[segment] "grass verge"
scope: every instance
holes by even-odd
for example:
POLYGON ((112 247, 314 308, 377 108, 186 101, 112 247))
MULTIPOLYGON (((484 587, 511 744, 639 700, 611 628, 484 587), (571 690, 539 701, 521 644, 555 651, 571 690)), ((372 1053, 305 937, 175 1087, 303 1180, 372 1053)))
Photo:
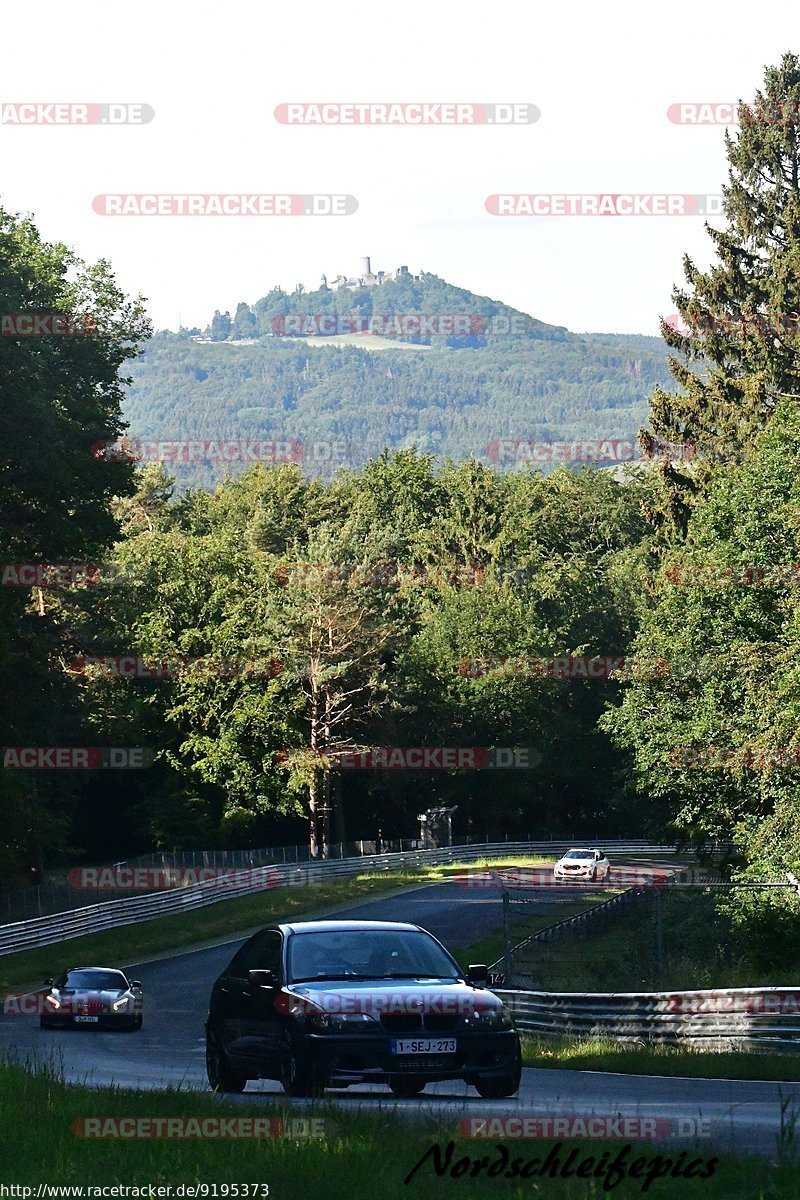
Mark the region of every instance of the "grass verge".
MULTIPOLYGON (((0 957, 0 992, 39 987, 43 978, 52 976, 65 956, 73 963, 133 964, 171 951, 175 953, 243 936, 270 921, 299 919, 417 884, 443 882, 462 873, 465 869, 484 866, 485 860, 478 862, 356 876, 303 887, 274 888, 243 897, 222 901, 187 912, 71 939, 67 941, 0 957)), ((503 866, 535 865, 543 859, 522 857, 505 859, 503 866)))
MULTIPOLYGON (((657 1200, 795 1200, 797 1171, 789 1161, 779 1165, 748 1159, 712 1159, 708 1147, 692 1147, 682 1160, 676 1149, 644 1143, 561 1142, 511 1140, 503 1143, 461 1138, 456 1131, 457 1116, 435 1120, 420 1114, 416 1102, 408 1102, 416 1117, 413 1124, 376 1107, 374 1112, 355 1112, 323 1103, 288 1109, 282 1097, 261 1097, 234 1107, 208 1095, 174 1091, 144 1093, 64 1087, 51 1071, 32 1072, 18 1065, 0 1063, 0 1143, 4 1148, 0 1177, 4 1183, 34 1189, 40 1184, 89 1187, 122 1184, 132 1188, 165 1187, 206 1185, 205 1196, 246 1196, 242 1184, 268 1185, 270 1200, 297 1195, 311 1200, 430 1199, 431 1191, 443 1196, 503 1195, 514 1200, 545 1195, 553 1200, 598 1200, 609 1193, 602 1173, 620 1152, 629 1166, 639 1159, 638 1177, 622 1179, 612 1194, 624 1200, 644 1194, 657 1200), (325 1136, 238 1138, 90 1138, 75 1136, 75 1123, 94 1118, 268 1118, 307 1122, 305 1129, 323 1130, 325 1136), (572 1176, 583 1163, 587 1178, 536 1175, 551 1149, 563 1171, 573 1150, 572 1176), (450 1169, 438 1174, 432 1152, 406 1185, 405 1180, 422 1157, 437 1143, 450 1169), (712 1170, 710 1178, 671 1176, 677 1165, 688 1168, 695 1158, 697 1176, 712 1170), (506 1177, 516 1158, 518 1171, 533 1158, 539 1160, 524 1179, 506 1177), (644 1187, 657 1155, 669 1174, 644 1187), (486 1171, 497 1163, 502 1168, 490 1179, 486 1171), (483 1166, 475 1177, 471 1165, 483 1159, 483 1166)), ((248 1193, 250 1200, 263 1200, 265 1193, 262 1186, 248 1193)), ((475 1100, 475 1115, 486 1115, 484 1102, 475 1100)))
MULTIPOLYGON (((610 891, 587 892, 574 900, 559 900, 557 904, 543 902, 541 910, 537 912, 532 907, 528 914, 509 919, 509 937, 512 948, 542 929, 585 911, 609 899, 618 892, 610 891)), ((463 950, 456 952, 455 956, 461 965, 466 966, 470 963, 483 963, 490 965, 500 960, 504 952, 504 934, 501 927, 463 950)), ((498 969, 502 971, 502 963, 498 969)))
POLYGON ((66 942, 24 951, 0 958, 0 987, 4 990, 26 986, 39 986, 43 977, 54 974, 53 963, 68 957, 71 962, 133 964, 169 951, 176 953, 229 937, 233 940, 272 920, 292 920, 352 901, 364 899, 426 880, 424 872, 398 872, 377 876, 366 875, 305 887, 276 888, 216 903, 191 911, 71 939, 66 942))
POLYGON ((532 947, 518 967, 522 971, 528 970, 539 980, 544 991, 677 991, 710 988, 757 986, 789 986, 800 965, 796 953, 773 953, 771 963, 754 949, 746 926, 736 927, 718 905, 714 891, 661 890, 661 956, 659 962, 655 895, 647 895, 641 903, 618 913, 603 929, 588 932, 587 937, 570 936, 562 940, 532 947))
POLYGON ((678 1047, 657 1045, 635 1047, 622 1045, 600 1038, 580 1040, 562 1039, 546 1040, 523 1034, 523 1062, 530 1067, 612 1072, 639 1075, 800 1082, 800 1056, 773 1053, 692 1051, 678 1047))

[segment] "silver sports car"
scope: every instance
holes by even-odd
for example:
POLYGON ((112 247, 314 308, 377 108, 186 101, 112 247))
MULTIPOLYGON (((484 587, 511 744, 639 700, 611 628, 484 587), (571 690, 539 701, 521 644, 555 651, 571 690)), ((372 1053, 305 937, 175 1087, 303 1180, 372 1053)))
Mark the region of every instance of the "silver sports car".
POLYGON ((46 989, 42 999, 40 1024, 42 1029, 82 1025, 124 1028, 138 1030, 142 1025, 143 993, 139 981, 130 982, 122 971, 115 969, 91 967, 69 969, 55 982, 51 979, 45 981, 46 989))

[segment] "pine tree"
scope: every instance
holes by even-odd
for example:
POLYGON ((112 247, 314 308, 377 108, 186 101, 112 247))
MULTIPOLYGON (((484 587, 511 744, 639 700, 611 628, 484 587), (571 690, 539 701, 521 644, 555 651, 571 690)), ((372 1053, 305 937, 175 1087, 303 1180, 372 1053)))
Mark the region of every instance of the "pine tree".
POLYGON ((230 337, 232 329, 232 322, 230 313, 226 311, 223 315, 216 309, 211 325, 211 336, 214 341, 223 341, 230 337))
POLYGON ((255 316, 247 303, 243 302, 239 302, 234 316, 232 329, 234 338, 239 339, 246 339, 256 337, 258 333, 258 326, 255 316))
POLYGON ((739 104, 739 134, 724 134, 730 177, 723 189, 723 211, 729 225, 722 231, 706 225, 718 259, 706 273, 699 270, 688 255, 683 259, 687 287, 673 290, 673 299, 686 327, 679 329, 662 320, 662 336, 671 350, 670 371, 683 392, 672 393, 657 387, 651 398, 651 429, 641 434, 646 453, 660 457, 657 438, 688 445, 690 453, 677 461, 662 460, 659 469, 664 485, 660 518, 667 516, 681 536, 697 499, 705 493, 714 464, 747 457, 755 434, 765 425, 780 398, 800 396, 800 62, 796 54, 785 54, 779 67, 766 69, 764 91, 757 91, 754 104, 739 104))

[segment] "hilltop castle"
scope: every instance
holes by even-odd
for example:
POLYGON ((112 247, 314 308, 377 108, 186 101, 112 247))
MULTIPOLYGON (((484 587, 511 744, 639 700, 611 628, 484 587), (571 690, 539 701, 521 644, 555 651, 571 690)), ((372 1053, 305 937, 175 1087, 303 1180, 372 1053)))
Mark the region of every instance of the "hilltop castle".
POLYGON ((395 272, 388 272, 380 271, 376 274, 372 272, 370 256, 361 258, 361 272, 359 276, 349 277, 338 275, 329 283, 326 275, 322 274, 322 288, 345 288, 352 290, 362 287, 374 287, 388 281, 408 281, 421 282, 422 275, 411 275, 406 265, 400 266, 395 272))

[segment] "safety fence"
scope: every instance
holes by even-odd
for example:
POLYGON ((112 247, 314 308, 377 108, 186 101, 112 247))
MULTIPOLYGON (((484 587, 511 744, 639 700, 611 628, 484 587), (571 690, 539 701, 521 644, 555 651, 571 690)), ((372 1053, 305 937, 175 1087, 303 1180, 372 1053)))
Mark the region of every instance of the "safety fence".
MULTIPOLYGON (((113 863, 114 868, 196 871, 211 869, 237 871, 268 865, 296 865, 314 863, 307 844, 240 849, 156 851, 113 863)), ((123 898, 129 893, 98 887, 94 893, 85 887, 79 891, 70 885, 70 877, 66 871, 52 872, 36 884, 12 888, 0 888, 0 922, 6 924, 82 907, 91 902, 123 898)), ((368 857, 426 849, 420 839, 379 839, 332 843, 329 857, 340 859, 368 857)), ((454 840, 453 845, 470 849, 497 845, 534 844, 530 835, 523 839, 496 838, 486 834, 454 840)), ((570 845, 611 845, 601 837, 576 836, 570 845)), ((536 845, 554 851, 559 847, 569 848, 562 839, 537 840, 536 845)))
MULTIPOLYGON (((305 886, 360 874, 396 871, 401 869, 494 859, 538 853, 560 855, 576 843, 546 841, 489 843, 349 858, 307 862, 300 866, 273 864, 218 876, 207 881, 96 904, 0 926, 0 956, 113 928, 189 911, 210 904, 276 887, 305 886)), ((676 847, 637 840, 602 843, 613 854, 630 856, 674 854, 676 847)))
POLYGON ((622 1043, 681 1044, 698 1049, 727 1050, 768 1049, 797 1052, 800 1048, 800 988, 766 987, 667 992, 617 993, 563 993, 494 989, 511 1011, 518 1029, 544 1039, 597 1037, 622 1043))

